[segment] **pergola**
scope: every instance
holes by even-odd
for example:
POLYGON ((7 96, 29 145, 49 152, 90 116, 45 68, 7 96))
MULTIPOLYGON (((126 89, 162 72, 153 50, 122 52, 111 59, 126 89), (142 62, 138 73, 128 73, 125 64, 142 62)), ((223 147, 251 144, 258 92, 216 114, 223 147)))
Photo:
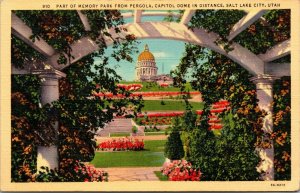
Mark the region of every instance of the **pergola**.
MULTIPOLYGON (((132 34, 138 39, 157 38, 183 41, 206 47, 226 56, 239 64, 250 72, 254 76, 249 80, 256 84, 257 94, 260 108, 266 111, 268 114, 264 119, 263 131, 268 132, 273 131, 272 109, 271 104, 273 100, 273 81, 284 76, 290 76, 290 63, 273 63, 272 61, 290 54, 291 49, 290 40, 286 40, 271 48, 265 54, 255 54, 237 43, 232 43, 233 50, 229 52, 225 50, 223 46, 215 43, 219 35, 213 32, 208 32, 204 29, 189 29, 187 26, 194 14, 196 10, 185 10, 182 16, 178 13, 173 14, 174 17, 180 18, 180 23, 163 21, 155 22, 142 22, 142 17, 159 16, 168 16, 168 12, 147 12, 140 10, 135 10, 134 13, 122 13, 123 18, 133 18, 133 22, 123 25, 128 30, 120 34, 116 34, 113 29, 109 29, 109 33, 114 37, 132 34)), ((72 57, 66 65, 59 65, 57 62, 60 54, 42 38, 37 39, 33 42, 30 38, 33 34, 31 28, 24 23, 19 17, 12 13, 11 19, 12 21, 12 34, 16 36, 47 58, 46 60, 26 65, 24 69, 18 69, 12 63, 12 74, 34 74, 39 76, 42 80, 41 99, 42 104, 46 104, 59 99, 58 79, 66 76, 62 70, 87 55, 92 53, 98 49, 98 45, 89 37, 83 37, 71 45, 73 59, 72 57)), ((266 10, 255 10, 250 11, 233 26, 227 38, 229 41, 232 40, 256 21, 261 19, 266 10)), ((58 155, 56 146, 46 147, 38 147, 38 162, 37 167, 46 166, 50 168, 54 168, 58 166, 58 155)), ((274 147, 267 149, 258 149, 262 162, 259 169, 266 172, 262 178, 266 180, 274 180, 274 147)), ((86 31, 91 29, 87 16, 82 12, 78 10, 77 13, 81 20, 86 31)), ((106 38, 107 46, 113 43, 111 39, 106 38)), ((58 128, 57 122, 54 127, 58 128)))

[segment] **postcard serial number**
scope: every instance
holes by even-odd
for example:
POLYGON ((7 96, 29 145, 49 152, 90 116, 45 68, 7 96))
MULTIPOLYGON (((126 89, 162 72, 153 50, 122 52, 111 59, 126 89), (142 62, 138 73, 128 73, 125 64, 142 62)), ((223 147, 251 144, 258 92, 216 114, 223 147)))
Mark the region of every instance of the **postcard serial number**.
POLYGON ((282 183, 272 183, 271 186, 273 187, 277 186, 275 187, 281 186, 279 187, 284 187, 286 185, 282 183))

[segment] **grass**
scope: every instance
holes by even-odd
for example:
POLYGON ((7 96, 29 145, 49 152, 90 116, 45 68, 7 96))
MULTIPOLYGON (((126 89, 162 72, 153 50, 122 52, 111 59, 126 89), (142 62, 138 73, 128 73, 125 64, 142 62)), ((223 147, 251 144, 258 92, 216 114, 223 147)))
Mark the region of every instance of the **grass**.
MULTIPOLYGON (((148 82, 142 82, 126 81, 122 81, 119 83, 124 84, 141 84, 144 86, 139 91, 143 92, 152 91, 180 91, 180 88, 172 87, 163 88, 158 85, 159 84, 148 82)), ((191 83, 186 83, 185 87, 186 91, 196 91, 194 90, 193 90, 190 84, 191 83)))
POLYGON ((160 135, 165 135, 165 132, 145 132, 145 136, 149 136, 160 135))
MULTIPOLYGON (((161 104, 161 100, 145 100, 144 103, 145 107, 141 110, 144 111, 183 111, 186 109, 186 105, 184 101, 178 101, 164 100, 164 105, 161 104)), ((190 102, 191 105, 193 110, 199 110, 203 109, 203 103, 201 102, 190 102)))
POLYGON ((110 133, 110 137, 123 137, 130 136, 130 133, 110 133))
POLYGON ((154 171, 155 175, 159 178, 160 181, 168 181, 168 177, 162 174, 161 171, 154 171))
POLYGON ((149 167, 162 166, 165 160, 164 153, 164 145, 166 141, 167 140, 152 140, 150 141, 144 141, 145 143, 145 150, 143 151, 136 151, 114 152, 96 152, 95 155, 94 160, 92 160, 91 164, 92 164, 96 167, 104 168, 111 167, 149 167))

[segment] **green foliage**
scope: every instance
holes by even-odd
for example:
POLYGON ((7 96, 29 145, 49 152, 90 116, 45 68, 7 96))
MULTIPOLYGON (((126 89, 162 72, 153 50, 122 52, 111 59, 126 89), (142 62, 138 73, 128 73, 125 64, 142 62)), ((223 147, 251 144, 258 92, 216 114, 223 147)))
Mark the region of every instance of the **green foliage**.
POLYGON ((230 31, 235 23, 236 23, 246 14, 244 11, 238 10, 197 10, 195 14, 191 20, 190 25, 192 27, 196 27, 205 29, 209 31, 212 31, 218 34, 224 39, 228 36, 230 31))
POLYGON ((11 162, 11 174, 13 182, 33 181, 32 175, 36 172, 36 167, 37 145, 42 144, 49 144, 53 138, 50 136, 54 134, 52 128, 48 125, 49 119, 47 115, 47 110, 39 108, 39 103, 40 93, 39 95, 40 80, 36 76, 30 75, 14 75, 12 78, 12 88, 11 103, 12 107, 11 116, 11 151, 12 155, 11 162))
POLYGON ((227 37, 229 33, 234 25, 236 23, 246 14, 244 11, 238 10, 198 10, 193 17, 190 22, 189 28, 202 28, 207 30, 210 32, 214 32, 218 34, 219 36, 215 43, 219 44, 223 44, 226 51, 230 51, 231 50, 230 46, 230 42, 228 42, 227 37))
MULTIPOLYGON (((255 54, 264 53, 271 47, 281 42, 290 38, 290 10, 284 9, 279 10, 270 10, 262 17, 265 19, 260 19, 258 20, 237 36, 234 38, 234 42, 238 43, 248 49, 255 54)), ((236 10, 197 10, 190 23, 189 28, 202 28, 216 33, 220 36, 215 43, 219 44, 223 44, 226 51, 232 50, 230 46, 232 42, 229 42, 227 39, 230 31, 234 25, 236 23, 246 14, 244 11, 236 10)))
POLYGON ((61 177, 58 173, 57 169, 53 170, 48 168, 49 167, 41 167, 41 169, 35 176, 35 180, 38 182, 60 182, 64 181, 63 177, 61 177))
POLYGON ((170 135, 168 137, 165 147, 165 156, 170 159, 173 160, 179 160, 184 157, 184 151, 183 146, 180 135, 180 126, 179 128, 180 123, 178 122, 180 122, 179 118, 175 118, 174 121, 174 123, 172 127, 170 135))
MULTIPOLYGON (((255 167, 258 162, 257 156, 254 152, 255 146, 260 147, 266 147, 270 145, 266 142, 259 140, 263 134, 261 130, 262 118, 263 114, 258 110, 255 97, 255 88, 253 84, 249 82, 250 74, 233 62, 215 53, 203 48, 196 46, 186 45, 186 55, 182 59, 177 71, 174 72, 176 81, 174 84, 181 84, 185 81, 185 77, 181 75, 188 73, 188 69, 192 69, 192 78, 196 81, 192 81, 193 88, 201 91, 202 97, 205 102, 204 111, 200 125, 195 127, 183 134, 187 157, 199 167, 204 174, 204 180, 256 180, 258 177, 255 167), (207 131, 210 105, 214 102, 224 98, 231 102, 231 112, 219 115, 223 121, 223 128, 221 132, 216 135, 212 135, 207 131)), ((264 16, 265 20, 260 19, 250 26, 235 38, 234 41, 245 47, 254 53, 257 54, 266 52, 269 48, 281 42, 290 38, 290 10, 270 10, 264 16)), ((288 95, 288 85, 285 81, 285 85, 278 86, 275 90, 278 94, 274 95, 275 106, 274 107, 274 133, 266 134, 274 137, 275 143, 275 161, 276 179, 290 179, 290 135, 289 131, 290 127, 290 103, 288 95)), ((230 52, 230 43, 226 39, 234 23, 246 14, 235 10, 198 10, 190 22, 190 28, 203 28, 218 33, 220 36, 216 43, 223 44, 226 50, 230 52)), ((289 62, 290 55, 288 57, 280 59, 275 62, 289 62)))
POLYGON ((290 38, 290 10, 283 9, 281 10, 271 10, 267 12, 264 16, 265 20, 259 20, 255 22, 255 23, 251 25, 234 39, 234 41, 245 47, 251 51, 256 54, 265 53, 268 49, 281 42, 290 38))
MULTIPOLYGON (((126 115, 126 106, 131 105, 135 113, 141 109, 140 97, 130 97, 130 93, 122 89, 118 89, 116 85, 121 79, 113 69, 107 67, 109 57, 103 55, 107 46, 102 38, 111 36, 106 29, 114 26, 117 34, 123 30, 116 27, 124 22, 118 11, 112 10, 108 11, 86 11, 92 30, 86 32, 76 11, 18 11, 14 12, 32 29, 33 34, 32 38, 33 43, 36 39, 42 38, 58 52, 67 54, 61 56, 57 62, 61 64, 67 64, 73 57, 71 51, 71 44, 77 40, 87 35, 91 35, 100 48, 97 52, 84 57, 63 70, 67 76, 59 80, 59 100, 53 102, 40 107, 39 96, 40 87, 39 78, 35 76, 13 76, 12 81, 13 86, 12 95, 12 138, 13 142, 12 175, 12 181, 32 181, 32 175, 36 170, 36 145, 47 145, 54 144, 58 145, 59 155, 59 175, 67 181, 79 181, 84 179, 78 179, 71 166, 79 162, 85 162, 93 160, 95 145, 94 136, 98 128, 111 121, 114 115, 126 115), (110 92, 116 94, 124 94, 126 98, 114 100, 107 98, 93 97, 93 92, 110 92), (60 121, 58 132, 51 125, 56 120, 60 121), (98 58, 102 63, 95 65, 94 63, 94 58, 98 58), (17 150, 19 144, 27 144, 21 147, 17 150)), ((135 49, 136 42, 132 36, 121 37, 115 36, 113 40, 113 56, 118 60, 125 59, 131 61, 130 53, 135 49)), ((13 36, 12 43, 12 56, 12 61, 22 61, 18 67, 22 67, 22 62, 40 60, 44 60, 40 55, 26 50, 28 46, 13 36)))
POLYGON ((274 131, 272 135, 274 140, 275 158, 274 162, 275 168, 275 180, 291 180, 291 82, 290 77, 284 77, 274 82, 274 103, 273 108, 274 112, 273 116, 274 124, 274 131))
POLYGON ((75 182, 73 181, 82 182, 97 182, 108 181, 108 173, 95 168, 94 166, 88 165, 83 164, 76 161, 74 163, 71 159, 70 161, 70 166, 69 164, 70 169, 67 174, 66 172, 65 174, 65 170, 60 169, 60 170, 56 169, 52 170, 47 167, 41 167, 38 173, 34 174, 34 180, 37 182, 75 182))
POLYGON ((135 126, 133 126, 132 129, 132 133, 137 133, 138 132, 138 128, 135 126))
POLYGON ((164 175, 163 175, 161 171, 154 171, 155 175, 159 178, 160 181, 168 181, 168 176, 164 175))
POLYGON ((11 45, 11 49, 12 59, 11 63, 14 64, 15 67, 23 69, 21 68, 23 68, 32 62, 34 62, 38 60, 45 60, 45 57, 41 54, 29 46, 21 40, 15 36, 13 35, 12 34, 11 40, 12 44, 11 45))
POLYGON ((187 136, 184 143, 187 147, 186 152, 186 156, 187 160, 192 162, 193 166, 200 168, 203 173, 202 180, 258 180, 259 175, 256 169, 259 159, 255 151, 255 147, 257 140, 262 132, 260 119, 263 115, 258 109, 255 93, 255 85, 248 80, 252 76, 244 69, 237 64, 223 56, 212 51, 193 45, 186 45, 186 52, 178 68, 175 72, 177 81, 183 80, 188 68, 192 69, 192 79, 191 83, 193 87, 201 92, 204 103, 203 114, 202 112, 200 124, 197 124, 196 117, 189 112, 190 116, 185 116, 186 121, 183 125, 183 129, 187 136), (208 122, 210 115, 211 104, 224 98, 230 102, 231 111, 218 115, 222 119, 223 127, 220 135, 216 135, 207 129, 209 128, 208 122))

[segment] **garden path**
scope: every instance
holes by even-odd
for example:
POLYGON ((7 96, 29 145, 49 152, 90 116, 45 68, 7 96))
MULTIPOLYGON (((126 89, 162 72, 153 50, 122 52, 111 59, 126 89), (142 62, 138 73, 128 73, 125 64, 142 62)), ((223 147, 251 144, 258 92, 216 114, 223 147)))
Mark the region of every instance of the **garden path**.
POLYGON ((140 167, 134 168, 130 167, 132 168, 107 168, 103 169, 103 170, 108 172, 109 176, 109 182, 114 181, 159 181, 158 177, 154 174, 154 171, 158 171, 162 168, 160 167, 140 167))
POLYGON ((132 131, 132 123, 131 119, 121 118, 117 118, 119 119, 115 119, 111 122, 106 125, 103 130, 98 131, 98 133, 96 134, 103 136, 109 136, 110 133, 131 133, 132 131))

